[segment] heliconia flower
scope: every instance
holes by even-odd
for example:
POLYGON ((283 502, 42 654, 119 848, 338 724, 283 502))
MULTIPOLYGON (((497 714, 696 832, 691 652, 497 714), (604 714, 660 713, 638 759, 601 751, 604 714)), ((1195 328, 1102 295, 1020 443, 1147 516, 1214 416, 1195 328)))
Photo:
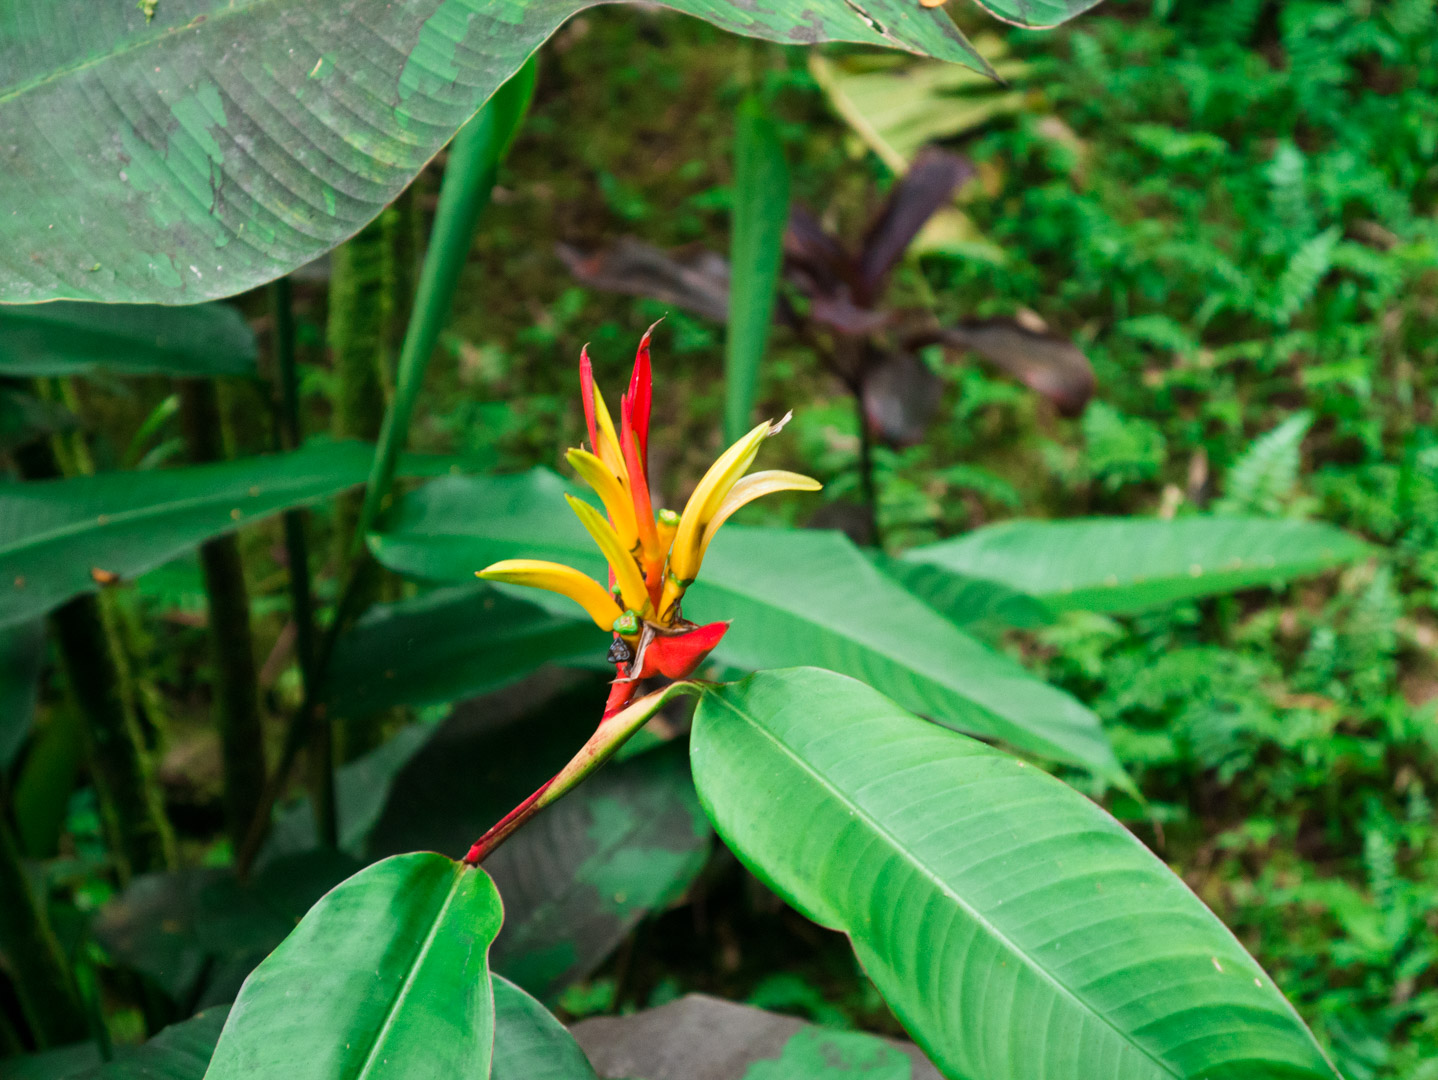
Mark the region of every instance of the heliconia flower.
POLYGON ((570 566, 535 560, 504 560, 476 573, 483 579, 537 587, 564 595, 581 605, 600 628, 615 635, 609 655, 619 671, 610 705, 626 703, 638 681, 658 673, 678 680, 692 673, 723 636, 727 622, 698 627, 682 618, 683 593, 695 580, 714 532, 738 509, 764 495, 786 490, 815 491, 821 486, 809 477, 778 470, 747 474, 765 440, 780 431, 789 418, 760 424, 723 453, 699 482, 681 514, 653 508, 647 474, 652 388, 650 357, 651 326, 640 342, 628 391, 621 397, 617 424, 595 382, 587 347, 580 354, 580 383, 590 449, 571 449, 566 457, 578 476, 598 495, 606 513, 568 495, 566 499, 609 563, 610 589, 570 566))

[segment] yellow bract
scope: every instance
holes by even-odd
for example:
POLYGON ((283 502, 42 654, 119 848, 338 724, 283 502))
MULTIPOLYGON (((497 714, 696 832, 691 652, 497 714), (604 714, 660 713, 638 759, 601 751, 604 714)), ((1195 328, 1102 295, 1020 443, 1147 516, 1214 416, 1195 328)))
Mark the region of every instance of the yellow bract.
POLYGON ((643 617, 649 617, 653 612, 643 577, 631 551, 624 548, 616 532, 592 506, 566 493, 566 500, 603 553, 610 566, 626 607, 643 617))
POLYGON ((564 595, 580 604, 601 629, 608 632, 623 613, 611 595, 604 587, 582 572, 566 565, 537 560, 504 560, 476 573, 482 579, 538 588, 564 595))
POLYGON ((572 567, 532 560, 506 560, 477 573, 482 578, 532 586, 559 593, 579 602, 602 629, 611 630, 627 610, 643 621, 673 630, 679 622, 680 600, 698 572, 713 535, 732 514, 755 499, 774 492, 789 490, 815 491, 821 486, 810 478, 786 471, 766 471, 745 477, 765 439, 779 431, 788 419, 760 424, 724 452, 703 476, 680 516, 666 509, 655 515, 648 486, 647 440, 650 392, 647 334, 636 362, 630 395, 623 398, 619 430, 593 380, 587 352, 581 354, 581 384, 593 399, 585 404, 593 450, 570 449, 566 460, 599 497, 609 517, 570 495, 566 499, 607 560, 619 595, 618 602, 603 585, 572 567))

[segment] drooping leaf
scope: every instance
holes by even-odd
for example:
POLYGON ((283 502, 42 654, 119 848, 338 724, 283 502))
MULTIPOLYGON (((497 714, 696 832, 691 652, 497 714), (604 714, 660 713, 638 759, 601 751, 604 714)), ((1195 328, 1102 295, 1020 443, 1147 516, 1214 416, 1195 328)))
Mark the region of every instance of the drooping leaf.
POLYGON ((315 905, 290 935, 247 980, 231 1010, 206 1077, 210 1080, 252 1080, 257 1077, 285 1077, 289 1080, 344 1080, 382 1076, 487 1076, 494 1037, 494 1007, 486 955, 501 922, 501 899, 487 873, 430 852, 393 857, 366 869, 335 888, 315 905))
POLYGON ((315 444, 296 451, 216 464, 140 473, 123 472, 0 485, 0 627, 36 617, 75 595, 136 576, 171 559, 203 541, 287 508, 311 503, 362 481, 369 465, 370 447, 358 442, 315 444))
POLYGON ((893 446, 910 446, 921 443, 942 401, 943 382, 919 357, 908 351, 891 353, 866 371, 861 392, 865 419, 871 430, 893 446))
MULTIPOLYGON (((22 0, 0 12, 0 207, 0 301, 31 302, 57 298, 186 304, 239 292, 286 273, 341 242, 378 214, 474 113, 566 19, 589 4, 578 0, 550 5, 511 0, 499 7, 474 0, 350 0, 335 4, 163 0, 152 6, 118 3, 95 7, 80 0, 22 0)), ((982 63, 943 12, 901 0, 787 1, 762 9, 721 0, 673 0, 671 6, 736 32, 781 41, 843 40, 901 48, 973 66, 982 63)))
POLYGON ((361 867, 354 858, 335 851, 312 850, 271 860, 248 881, 240 883, 228 869, 195 867, 137 877, 101 908, 92 927, 96 938, 118 965, 143 975, 179 1006, 232 1001, 245 978, 286 936, 311 906, 335 885, 361 867))
POLYGON ((1119 613, 1195 597, 1281 583, 1362 558, 1369 550, 1363 542, 1326 523, 1234 517, 1192 517, 1173 520, 1098 518, 1057 521, 1018 520, 996 524, 956 538, 909 550, 904 560, 973 577, 988 579, 1034 595, 1053 610, 1080 609, 1119 613))
POLYGON ((573 1034, 600 1072, 607 1077, 643 1077, 647 1080, 940 1080, 940 1074, 913 1045, 861 1032, 827 1030, 794 1018, 700 994, 690 994, 674 1002, 629 1016, 589 1018, 574 1024, 573 1034))
POLYGON ((750 868, 808 917, 849 935, 867 973, 913 1036, 947 1075, 968 1080, 1166 1080, 1337 1080, 1338 1075, 1281 993, 1231 934, 1165 865, 1096 805, 1051 776, 962 735, 922 723, 870 688, 832 673, 797 669, 763 673, 705 694, 695 718, 690 752, 700 797, 721 836, 750 868))
POLYGON ((576 279, 590 288, 650 298, 718 322, 724 322, 727 317, 730 273, 727 260, 717 253, 695 246, 668 252, 631 237, 621 237, 613 246, 586 255, 566 245, 559 245, 558 253, 576 279))
POLYGON ((859 299, 870 304, 879 298, 890 271, 898 262, 929 219, 952 200, 956 190, 975 174, 975 168, 967 158, 932 147, 920 151, 895 185, 887 201, 870 226, 862 244, 858 262, 859 299))
POLYGON ((725 441, 735 442, 752 426, 752 412, 758 389, 760 363, 768 339, 775 306, 789 203, 789 171, 778 129, 756 96, 742 102, 736 121, 734 191, 730 254, 730 281, 725 361, 725 441))
MULTIPOLYGON (((719 660, 743 668, 812 663, 862 677, 906 705, 943 723, 1007 741, 1019 748, 1116 777, 1120 773, 1096 717, 1074 699, 1031 676, 1016 663, 978 643, 878 571, 852 544, 836 533, 727 526, 714 539, 698 581, 686 595, 686 616, 703 621, 735 619, 715 655, 719 660)), ((602 580, 602 563, 592 542, 563 505, 564 481, 544 469, 517 477, 442 479, 402 499, 386 530, 369 538, 377 559, 397 572, 432 581, 462 581, 493 561, 514 557, 549 559, 586 569, 602 580)))
POLYGON ((537 1001, 512 983, 497 975, 492 978, 495 1013, 495 1041, 490 1080, 599 1080, 584 1052, 564 1026, 537 1001))
POLYGON ((1047 398, 1067 417, 1082 414, 1095 389, 1095 378, 1090 363, 1082 351, 1070 341, 1059 336, 1029 328, 1010 318, 995 318, 951 326, 931 336, 947 346, 972 351, 1000 371, 1047 398))
POLYGON ((609 765, 526 825, 484 862, 506 900, 506 926, 493 947, 493 968, 545 999, 594 970, 648 914, 665 909, 683 894, 707 861, 712 836, 695 796, 682 743, 674 743, 609 765))
POLYGON ((38 695, 39 681, 45 654, 44 623, 36 621, 0 629, 0 775, 10 768, 29 734, 38 695))
POLYGON ((423 705, 460 700, 497 689, 548 663, 604 668, 606 641, 589 620, 566 618, 486 588, 456 587, 373 608, 338 642, 328 670, 326 697, 332 715, 358 717, 400 705, 423 705))
POLYGON ((226 304, 208 304, 183 307, 74 303, 63 302, 43 305, 0 306, 0 374, 34 376, 71 375, 100 371, 125 374, 165 374, 177 376, 255 375, 258 349, 254 334, 238 310, 226 304))
POLYGON ((51 713, 47 723, 32 735, 16 770, 11 791, 12 811, 17 838, 26 856, 39 859, 54 857, 69 811, 69 802, 82 766, 85 750, 82 722, 75 710, 59 709, 51 713))

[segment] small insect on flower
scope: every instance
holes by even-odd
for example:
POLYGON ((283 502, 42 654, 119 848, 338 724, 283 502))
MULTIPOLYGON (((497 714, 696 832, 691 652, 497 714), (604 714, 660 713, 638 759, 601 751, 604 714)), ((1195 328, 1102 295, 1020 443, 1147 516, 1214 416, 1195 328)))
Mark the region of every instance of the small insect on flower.
POLYGON ((682 599, 698 574, 709 543, 720 526, 741 507, 765 495, 784 490, 814 491, 821 486, 811 478, 777 469, 747 474, 765 440, 780 431, 789 418, 761 423, 722 454, 701 479, 681 514, 653 507, 648 479, 648 446, 652 399, 651 326, 640 342, 628 391, 621 397, 617 424, 595 382, 586 346, 580 353, 580 381, 590 449, 570 449, 566 458, 579 477, 595 492, 604 508, 603 514, 586 502, 566 495, 569 504, 608 561, 610 573, 609 589, 571 566, 535 560, 504 560, 476 573, 483 579, 530 586, 560 593, 580 604, 600 628, 615 635, 608 656, 619 672, 605 714, 610 714, 627 703, 639 681, 656 674, 679 680, 691 674, 721 639, 728 622, 697 626, 682 617, 682 599))

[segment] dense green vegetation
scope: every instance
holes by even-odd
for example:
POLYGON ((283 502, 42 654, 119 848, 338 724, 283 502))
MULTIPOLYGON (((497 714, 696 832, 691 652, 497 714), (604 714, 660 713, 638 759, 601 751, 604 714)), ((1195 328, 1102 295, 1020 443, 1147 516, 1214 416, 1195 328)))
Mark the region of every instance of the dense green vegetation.
MULTIPOLYGON (((955 18, 1012 84, 969 83, 932 109, 975 108, 943 140, 975 165, 946 229, 926 231, 894 273, 888 302, 931 311, 938 322, 1013 316, 1078 344, 1096 376, 1093 400, 1075 417, 960 351, 920 350, 939 400, 921 440, 869 446, 851 397, 802 334, 776 326, 759 372, 756 417, 796 414, 764 460, 823 481, 821 495, 786 495, 742 512, 740 524, 837 528, 880 548, 872 598, 901 581, 972 633, 1096 712, 1131 789, 1047 729, 1028 743, 989 729, 1100 803, 1179 874, 1274 980, 1347 1080, 1438 1080, 1438 257, 1438 7, 1430 0, 1113 0, 1056 30, 1027 32, 963 10, 955 18), (1019 565, 986 595, 944 602, 933 580, 899 568, 904 553, 1011 518, 1203 519, 1210 513, 1336 525, 1372 545, 1335 554, 1338 532, 1270 533, 1287 585, 1174 585, 1171 602, 1102 600, 1106 577, 1074 604, 1019 565), (866 509, 862 458, 871 453, 875 506, 866 509)), ((360 497, 317 501, 365 479, 367 450, 307 445, 282 473, 193 482, 220 507, 242 492, 266 513, 307 502, 317 608, 347 629, 357 608, 380 604, 338 648, 324 689, 307 694, 292 605, 293 536, 275 519, 152 570, 85 609, 120 650, 117 673, 156 827, 117 852, 104 787, 127 781, 88 766, 66 654, 30 624, 4 628, 0 694, 43 671, 34 731, 0 725, 0 791, 10 805, 2 838, 39 871, 59 949, 72 961, 84 1023, 28 1037, 12 985, 0 980, 0 1056, 81 1039, 128 1044, 235 996, 244 977, 330 886, 377 858, 421 848, 453 855, 568 759, 598 716, 604 641, 560 611, 458 588, 485 561, 516 555, 488 534, 500 506, 557 549, 570 542, 535 506, 545 479, 412 478, 553 468, 587 436, 573 366, 585 341, 605 388, 625 386, 637 336, 656 318, 652 486, 676 507, 723 447, 725 327, 669 301, 609 293, 577 280, 570 264, 630 236, 662 249, 728 250, 736 116, 745 99, 778 126, 794 196, 838 236, 858 237, 896 178, 836 108, 832 79, 806 50, 741 39, 669 11, 612 8, 581 13, 541 50, 536 95, 498 178, 422 391, 400 475, 411 495, 385 520, 373 561, 350 562, 360 497), (327 704, 339 718, 330 748, 315 742, 246 884, 230 877, 256 806, 233 806, 235 753, 221 754, 212 717, 235 675, 208 633, 225 580, 251 612, 261 778, 282 754, 287 718, 327 704), (338 762, 335 851, 300 793, 326 803, 325 753, 338 762), (475 545, 433 553, 423 543, 450 534, 475 545)), ((841 1028, 898 1034, 927 1004, 879 961, 793 911, 713 839, 709 821, 759 875, 810 915, 829 902, 770 867, 800 860, 733 810, 764 797, 726 756, 765 727, 765 675, 705 698, 693 723, 697 800, 680 747, 687 707, 536 822, 532 848, 502 848, 490 863, 507 913, 491 964, 568 1019, 648 1008, 697 989, 841 1028), (573 888, 545 907, 533 853, 547 843, 580 883, 609 882, 619 899, 601 910, 573 888)), ((87 516, 164 489, 164 465, 292 446, 267 382, 227 377, 208 404, 157 368, 57 369, 1 388, 0 422, 56 432, 44 443, 0 442, 24 477, 143 469, 137 486, 84 505, 87 516), (204 452, 205 408, 222 420, 224 447, 204 452)), ((292 279, 303 429, 376 438, 415 281, 415 249, 438 196, 443 156, 367 231, 292 279)), ((26 615, 185 551, 218 529, 200 511, 170 548, 104 567, 70 557, 69 578, 26 615)), ((350 880, 394 879, 415 910, 434 905, 455 864, 411 855, 350 880)), ((906 709, 963 696, 943 680, 880 674, 865 641, 848 663, 906 709)), ((260 374, 275 377, 287 305, 261 289, 237 301, 260 339, 260 374)), ((895 75, 929 61, 827 45, 828 70, 895 75)), ((758 535, 715 556, 708 596, 739 602, 733 567, 775 542, 758 535)), ((307 932, 324 943, 378 932, 327 900, 307 932)), ((741 621, 710 670, 725 675, 761 665, 741 621)), ((778 635, 799 624, 783 604, 726 610, 713 610, 778 635)), ((491 896, 464 873, 466 917, 498 926, 491 896)), ((498 1019, 543 1013, 508 983, 495 982, 498 1019)), ((431 975, 436 994, 484 976, 479 960, 431 975)), ((538 1067, 500 1038, 494 1076, 538 1067)), ((241 342, 208 361, 236 376, 251 363, 241 342)), ((450 1068, 476 1069, 489 1050, 455 1043, 450 1068)), ((215 1075, 245 1075, 241 1052, 222 1043, 215 1075)), ((206 1058, 219 1030, 212 1011, 200 1018, 206 1058)), ((307 961, 288 944, 270 977, 307 961)), ((54 1058, 30 1075, 72 1075, 54 1058)), ((791 571, 766 569, 776 594, 791 571)))

